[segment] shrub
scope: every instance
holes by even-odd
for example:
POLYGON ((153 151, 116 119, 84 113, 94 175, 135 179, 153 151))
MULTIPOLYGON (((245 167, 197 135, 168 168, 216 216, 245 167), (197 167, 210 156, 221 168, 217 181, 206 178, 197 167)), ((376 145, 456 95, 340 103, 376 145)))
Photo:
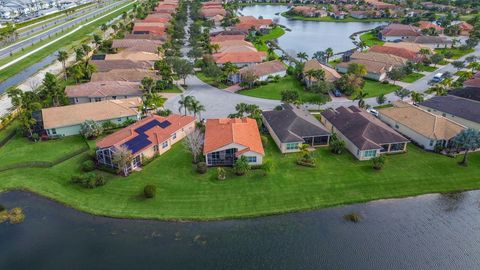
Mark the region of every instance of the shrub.
POLYGON ((104 186, 106 184, 106 180, 103 175, 97 175, 95 181, 95 185, 96 187, 100 186, 104 186))
POLYGON ((85 173, 82 175, 76 175, 71 177, 71 182, 75 184, 78 184, 84 187, 92 189, 101 186, 105 185, 107 181, 106 180, 103 175, 97 175, 96 173, 90 172, 89 173, 85 173))
POLYGON ((250 170, 250 166, 246 157, 245 156, 241 156, 241 158, 237 159, 234 165, 234 171, 236 175, 240 176, 245 174, 250 170))
POLYGON ((144 196, 147 198, 154 198, 156 194, 156 187, 153 185, 149 184, 144 187, 144 196))
POLYGON ((81 135, 88 139, 92 139, 97 137, 103 133, 103 128, 96 122, 92 120, 86 120, 85 122, 81 124, 81 128, 80 133, 81 135))
POLYGON ((382 169, 384 165, 386 160, 385 156, 381 155, 380 156, 372 158, 372 164, 374 169, 376 170, 380 170, 382 169))
POLYGON ((2 205, 0 203, 0 212, 2 212, 6 210, 6 208, 2 205))
POLYGON ((117 125, 111 121, 107 121, 103 123, 102 126, 102 127, 104 130, 108 130, 117 128, 117 125))
POLYGON ((86 172, 90 172, 94 170, 95 170, 95 163, 91 160, 87 160, 82 163, 82 171, 86 172))
POLYGON ((196 168, 197 172, 201 174, 205 174, 207 171, 207 164, 204 162, 199 162, 196 166, 196 168))
POLYGON ((330 142, 329 147, 332 153, 337 154, 337 155, 342 153, 343 150, 345 145, 345 142, 337 139, 332 139, 330 142))
POLYGON ((217 179, 220 180, 225 180, 226 178, 226 170, 224 168, 218 167, 217 170, 217 179))
POLYGON ((344 217, 345 220, 350 221, 355 223, 359 222, 363 219, 361 215, 357 213, 348 213, 350 214, 346 214, 344 217))
POLYGON ((268 143, 268 138, 267 137, 262 135, 261 138, 261 140, 263 147, 266 147, 268 143))

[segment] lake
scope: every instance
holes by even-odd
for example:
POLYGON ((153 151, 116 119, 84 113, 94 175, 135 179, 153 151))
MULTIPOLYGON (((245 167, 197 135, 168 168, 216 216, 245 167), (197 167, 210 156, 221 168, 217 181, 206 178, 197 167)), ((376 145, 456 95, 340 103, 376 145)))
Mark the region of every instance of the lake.
POLYGON ((349 37, 352 33, 371 29, 387 24, 382 22, 367 23, 353 22, 344 23, 342 22, 321 22, 294 20, 283 17, 280 13, 287 11, 289 7, 280 5, 255 5, 244 7, 239 12, 245 16, 251 16, 267 18, 278 20, 278 24, 285 26, 291 30, 277 40, 279 45, 289 52, 306 52, 311 57, 317 51, 323 51, 330 47, 334 50, 335 53, 347 51, 355 47, 349 37))
POLYGON ((23 269, 186 269, 407 269, 477 269, 480 264, 480 192, 476 191, 446 195, 436 194, 404 199, 381 201, 313 211, 252 219, 188 223, 115 219, 88 215, 29 193, 14 191, 0 194, 0 203, 10 208, 19 206, 25 209, 26 219, 22 224, 12 225, 6 223, 0 224, 0 269, 16 270, 23 269), (344 220, 343 215, 358 211, 365 219, 359 223, 352 223, 344 220))

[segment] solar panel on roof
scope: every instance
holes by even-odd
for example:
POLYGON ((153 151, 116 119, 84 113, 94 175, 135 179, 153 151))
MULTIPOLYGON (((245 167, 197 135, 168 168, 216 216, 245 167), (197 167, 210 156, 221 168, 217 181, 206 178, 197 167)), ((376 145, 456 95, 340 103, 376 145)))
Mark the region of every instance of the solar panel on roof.
POLYGON ((155 119, 151 121, 135 129, 135 130, 138 134, 137 136, 126 142, 122 145, 128 148, 134 154, 146 147, 151 143, 148 139, 148 136, 144 133, 156 126, 158 126, 163 129, 171 125, 172 124, 168 121, 159 122, 159 121, 155 119))
POLYGON ((93 55, 91 58, 91 60, 105 60, 106 56, 107 55, 93 55))
POLYGON ((165 128, 171 125, 171 123, 170 122, 166 120, 166 121, 161 122, 159 125, 160 127, 164 129, 165 128))

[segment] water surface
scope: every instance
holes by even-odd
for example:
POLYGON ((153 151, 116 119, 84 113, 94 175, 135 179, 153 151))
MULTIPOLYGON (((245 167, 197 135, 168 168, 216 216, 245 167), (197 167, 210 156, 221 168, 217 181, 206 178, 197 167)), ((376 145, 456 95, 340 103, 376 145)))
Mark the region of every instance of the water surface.
POLYGON ((450 195, 431 195, 399 200, 388 200, 308 212, 242 220, 186 223, 115 219, 93 216, 79 212, 43 198, 28 193, 14 192, 0 194, 0 203, 10 207, 24 207, 27 219, 20 225, 0 224, 0 269, 16 270, 23 269, 202 269, 477 269, 480 264, 480 214, 479 207, 480 191, 450 195), (361 213, 365 218, 361 223, 353 224, 342 219, 343 215, 353 211, 361 213))

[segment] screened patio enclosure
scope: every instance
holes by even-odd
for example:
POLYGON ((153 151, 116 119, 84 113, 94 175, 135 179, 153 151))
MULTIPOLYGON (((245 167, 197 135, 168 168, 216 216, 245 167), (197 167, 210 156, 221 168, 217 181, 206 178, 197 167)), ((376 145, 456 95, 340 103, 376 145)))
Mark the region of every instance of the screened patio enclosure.
POLYGON ((230 148, 232 149, 227 149, 225 150, 208 153, 206 157, 207 165, 210 166, 233 166, 236 160, 236 155, 237 149, 235 148, 230 148))

